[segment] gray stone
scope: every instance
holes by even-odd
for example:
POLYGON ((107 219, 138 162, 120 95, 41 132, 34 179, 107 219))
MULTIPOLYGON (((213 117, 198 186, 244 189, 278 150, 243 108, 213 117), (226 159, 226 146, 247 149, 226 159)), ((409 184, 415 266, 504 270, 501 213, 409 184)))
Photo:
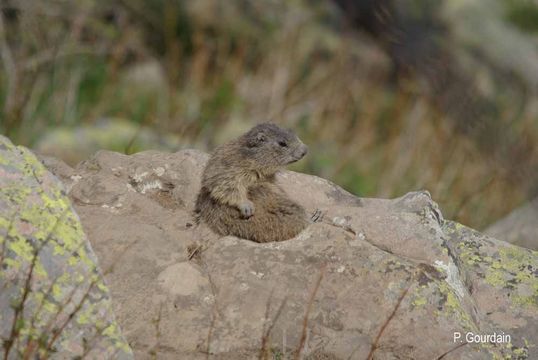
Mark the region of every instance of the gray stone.
POLYGON ((143 359, 157 355, 159 359, 205 359, 208 351, 214 359, 262 359, 264 350, 274 358, 292 358, 300 347, 304 359, 365 359, 372 350, 375 359, 435 359, 448 352, 444 359, 536 358, 538 354, 538 304, 537 253, 489 237, 445 219, 427 191, 411 193, 394 200, 356 198, 330 182, 313 176, 286 171, 279 174, 277 180, 290 196, 311 212, 321 208, 325 220, 311 225, 295 238, 283 242, 260 244, 233 237, 220 238, 203 226, 194 226, 191 214, 207 155, 193 150, 174 153, 145 152, 129 156, 103 151, 74 169, 77 180, 70 193, 85 229, 103 265, 114 267, 106 276, 116 305, 116 314, 137 357, 143 359), (480 334, 510 334, 511 343, 454 343, 454 332, 480 334))
MULTIPOLYGON (((16 147, 6 138, 0 135, 0 337, 3 359, 73 359, 77 358, 96 359, 132 359, 132 352, 123 338, 113 313, 108 289, 104 282, 96 257, 60 181, 49 172, 45 168, 30 151, 23 147, 16 147)), ((66 165, 54 167, 59 171, 71 171, 66 165)), ((49 164, 62 165, 52 160, 49 164)))
POLYGON ((506 241, 513 244, 534 250, 538 250, 538 198, 537 198, 511 212, 510 214, 491 225, 483 232, 488 235, 506 241))

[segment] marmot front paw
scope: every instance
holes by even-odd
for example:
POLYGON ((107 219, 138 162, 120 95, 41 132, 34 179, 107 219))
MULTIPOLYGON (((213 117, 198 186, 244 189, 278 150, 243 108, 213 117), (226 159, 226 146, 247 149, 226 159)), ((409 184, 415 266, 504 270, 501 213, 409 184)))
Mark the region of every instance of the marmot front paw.
POLYGON ((239 205, 238 207, 240 211, 241 215, 241 217, 247 219, 253 216, 254 214, 254 208, 255 210, 254 204, 250 201, 247 200, 247 201, 240 204, 239 205))

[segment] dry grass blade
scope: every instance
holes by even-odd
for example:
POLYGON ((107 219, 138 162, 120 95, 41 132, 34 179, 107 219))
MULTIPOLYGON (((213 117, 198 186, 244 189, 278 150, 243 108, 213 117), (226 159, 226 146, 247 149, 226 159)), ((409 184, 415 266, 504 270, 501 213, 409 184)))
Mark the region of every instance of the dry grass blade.
MULTIPOLYGON (((50 241, 57 228, 67 211, 67 208, 57 217, 55 222, 48 234, 41 244, 34 244, 34 252, 27 276, 25 280, 22 297, 19 303, 14 308, 15 311, 9 338, 4 341, 4 359, 7 360, 11 350, 16 341, 19 341, 19 322, 23 320, 25 304, 32 290, 31 289, 34 270, 37 263, 40 252, 50 241)), ((7 235, 4 244, 7 242, 7 235)), ((9 225, 12 226, 13 222, 9 225)), ((34 171, 34 177, 36 176, 34 171)))
POLYGON ((33 277, 33 272, 37 261, 39 249, 35 249, 31 264, 26 278, 25 283, 23 290, 23 294, 20 302, 15 306, 14 311, 14 315, 11 329, 9 339, 4 341, 4 360, 8 360, 11 349, 15 342, 19 337, 19 322, 23 320, 19 318, 24 315, 24 307, 27 299, 31 291, 31 281, 33 277))
POLYGON ((368 360, 374 359, 373 358, 374 353, 379 346, 379 341, 383 333, 387 327, 394 317, 401 304, 403 300, 407 294, 411 286, 411 283, 402 293, 398 299, 398 300, 392 312, 385 322, 383 324, 373 342, 369 353, 367 357, 368 360))
MULTIPOLYGON (((31 320, 30 327, 30 332, 37 330, 36 325, 37 320, 41 315, 45 305, 45 300, 50 297, 53 292, 53 290, 62 277, 58 276, 51 282, 43 297, 42 297, 36 310, 35 310, 31 320)), ((23 359, 31 359, 38 345, 37 341, 29 337, 23 354, 23 359)), ((70 256, 79 251, 84 245, 82 242, 79 246, 70 253, 70 256)), ((57 310, 61 312, 61 309, 57 310)))
MULTIPOLYGON (((51 353, 53 350, 53 346, 66 327, 71 321, 74 317, 82 308, 89 296, 91 291, 96 284, 97 281, 92 281, 83 296, 75 307, 73 311, 71 311, 67 318, 61 326, 53 331, 53 335, 47 344, 47 348, 51 353)), ((67 306, 69 303, 64 304, 67 306)))
POLYGON ((160 346, 160 340, 162 335, 160 326, 162 318, 163 302, 161 302, 158 310, 156 318, 152 321, 154 325, 155 329, 155 345, 150 348, 149 352, 148 352, 152 359, 158 359, 158 350, 160 346))
POLYGON ((320 272, 313 289, 310 296, 303 321, 302 331, 301 336, 298 347, 296 350, 294 358, 296 360, 300 360, 302 355, 306 341, 307 337, 308 320, 313 304, 316 295, 319 289, 322 280, 325 274, 326 269, 327 265, 325 264, 321 267, 320 272))
POLYGON ((454 351, 455 351, 460 348, 468 344, 469 343, 465 342, 461 344, 460 344, 457 346, 444 353, 438 357, 437 356, 436 360, 440 360, 444 358, 448 355, 454 351))
POLYGON ((208 277, 208 280, 213 297, 214 301, 213 303, 210 323, 207 336, 207 344, 205 352, 206 354, 206 358, 209 359, 211 354, 210 350, 210 346, 213 333, 217 319, 220 314, 219 306, 217 299, 217 291, 216 286, 212 279, 211 275, 207 269, 207 266, 204 261, 201 261, 201 265, 208 277))
MULTIPOLYGON (((268 358, 268 350, 267 348, 269 341, 271 333, 277 321, 280 317, 287 300, 288 299, 284 298, 277 310, 276 314, 271 320, 268 329, 264 330, 261 342, 261 346, 259 355, 259 359, 263 359, 264 360, 268 358)), ((272 291, 267 302, 265 316, 265 320, 269 319, 270 306, 272 295, 272 291)))

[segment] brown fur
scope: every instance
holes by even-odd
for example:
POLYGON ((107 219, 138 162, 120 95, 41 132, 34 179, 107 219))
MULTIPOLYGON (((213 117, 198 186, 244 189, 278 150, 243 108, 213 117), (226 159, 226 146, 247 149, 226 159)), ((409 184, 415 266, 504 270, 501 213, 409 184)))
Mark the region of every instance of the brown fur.
POLYGON ((202 188, 197 199, 195 212, 198 221, 202 220, 214 231, 221 235, 231 235, 259 242, 281 241, 294 237, 309 224, 305 211, 301 206, 291 201, 275 183, 275 173, 284 166, 300 159, 306 154, 307 148, 293 132, 281 128, 273 124, 265 123, 256 126, 242 136, 216 149, 205 167, 202 177, 202 188))

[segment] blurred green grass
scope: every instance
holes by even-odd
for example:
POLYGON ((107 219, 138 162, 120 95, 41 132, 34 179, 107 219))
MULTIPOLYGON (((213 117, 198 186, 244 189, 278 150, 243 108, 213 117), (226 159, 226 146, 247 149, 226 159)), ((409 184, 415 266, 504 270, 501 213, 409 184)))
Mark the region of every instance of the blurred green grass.
MULTIPOLYGON (((260 121, 271 120, 295 129, 310 148, 308 157, 291 168, 327 178, 361 197, 395 197, 417 189, 428 189, 440 204, 446 216, 477 228, 483 228, 525 200, 528 195, 524 187, 514 184, 499 165, 480 150, 478 145, 454 129, 437 106, 429 101, 419 79, 409 78, 394 85, 390 60, 380 47, 363 34, 342 34, 334 26, 338 19, 328 2, 282 1, 269 2, 235 1, 227 3, 216 1, 111 1, 89 0, 79 4, 51 1, 37 1, 33 6, 3 8, 3 43, 10 47, 16 63, 16 80, 10 78, 10 69, 4 66, 0 72, 1 131, 15 142, 64 158, 72 164, 87 157, 94 147, 104 147, 129 153, 150 148, 169 150, 192 147, 208 151, 260 121), (82 149, 80 137, 94 136, 93 127, 104 132, 121 131, 115 136, 103 136, 104 140, 92 140, 82 149), (118 127, 102 125, 118 122, 118 127), (71 132, 74 139, 63 140, 71 132)), ((502 105, 498 121, 507 121, 536 148, 536 98, 522 103, 514 119, 511 103, 500 90, 498 103, 502 105)), ((526 22, 514 7, 507 16, 525 26, 526 22)))
POLYGON ((508 20, 516 25, 526 32, 538 32, 538 6, 536 2, 531 0, 505 0, 506 16, 508 20))

